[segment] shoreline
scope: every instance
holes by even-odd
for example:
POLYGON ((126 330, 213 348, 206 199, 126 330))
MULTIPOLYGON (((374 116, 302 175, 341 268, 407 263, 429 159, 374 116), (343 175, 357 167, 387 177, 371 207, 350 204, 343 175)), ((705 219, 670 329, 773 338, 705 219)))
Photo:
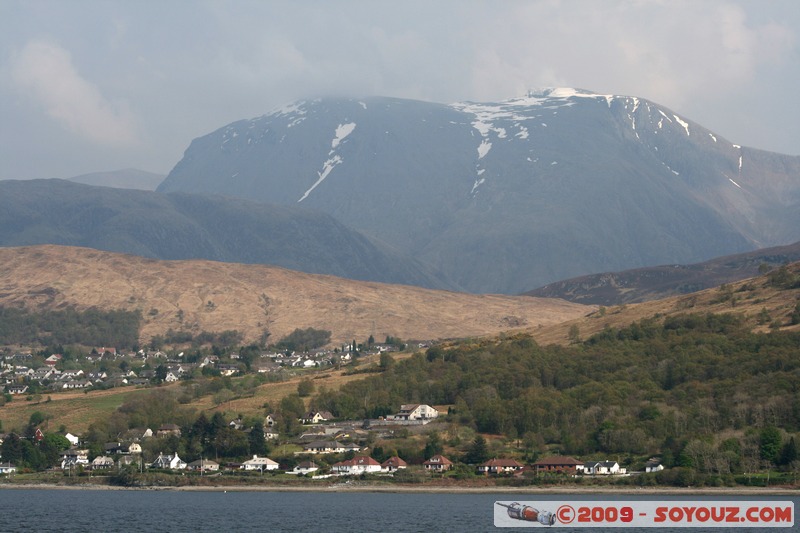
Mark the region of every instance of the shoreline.
POLYGON ((717 495, 734 496, 800 496, 800 489, 782 488, 711 487, 696 488, 660 487, 634 488, 598 487, 509 487, 487 486, 482 487, 433 485, 420 486, 416 485, 378 485, 366 483, 343 483, 314 486, 310 485, 297 486, 277 485, 231 485, 154 486, 128 487, 92 483, 70 484, 46 483, 0 483, 0 490, 103 490, 126 491, 169 491, 192 492, 340 492, 363 493, 417 493, 440 494, 486 494, 575 495, 585 496, 592 495, 626 495, 653 496, 662 495, 713 496, 717 495))

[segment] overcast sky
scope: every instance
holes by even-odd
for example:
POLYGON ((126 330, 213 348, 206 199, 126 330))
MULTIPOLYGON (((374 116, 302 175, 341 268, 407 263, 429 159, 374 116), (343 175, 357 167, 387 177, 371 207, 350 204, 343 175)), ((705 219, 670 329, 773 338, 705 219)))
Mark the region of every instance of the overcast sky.
POLYGON ((234 121, 259 116, 300 98, 331 95, 362 96, 382 95, 447 103, 464 100, 497 101, 521 95, 530 88, 565 86, 651 99, 697 122, 734 143, 800 156, 800 3, 795 0, 530 1, 426 0, 255 1, 123 0, 0 1, 0 179, 68 177, 90 172, 132 167, 167 174, 193 139, 234 121))

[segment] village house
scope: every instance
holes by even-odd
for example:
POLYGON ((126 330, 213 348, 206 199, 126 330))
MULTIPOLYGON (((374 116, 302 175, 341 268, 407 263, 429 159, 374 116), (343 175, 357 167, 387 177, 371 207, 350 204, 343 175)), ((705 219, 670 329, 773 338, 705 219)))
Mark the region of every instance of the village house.
POLYGON ((558 473, 575 474, 584 471, 584 463, 571 457, 559 456, 552 456, 540 460, 533 464, 534 469, 536 473, 558 473))
POLYGON ((57 385, 52 388, 57 389, 70 390, 79 389, 85 389, 92 386, 92 383, 88 380, 79 380, 70 378, 57 385))
POLYGON ((391 417, 395 420, 404 420, 408 421, 421 420, 430 420, 438 417, 439 413, 435 408, 425 404, 406 404, 401 406, 400 411, 391 417))
POLYGON ((315 424, 326 421, 331 420, 334 418, 333 414, 327 411, 308 411, 300 420, 302 424, 315 424))
POLYGON ((142 453, 141 445, 135 442, 130 443, 112 442, 105 444, 104 449, 106 453, 123 455, 138 454, 142 453))
POLYGON ((324 431, 314 431, 312 432, 305 432, 298 436, 295 440, 299 443, 307 443, 315 441, 325 440, 330 435, 324 431))
POLYGON ((87 380, 97 383, 97 382, 101 382, 108 378, 107 372, 98 370, 100 371, 93 371, 86 374, 87 380))
POLYGON ((657 458, 650 458, 645 465, 645 472, 650 473, 658 472, 664 470, 664 466, 660 463, 662 462, 657 458))
POLYGON ((524 465, 513 459, 507 459, 495 458, 487 461, 477 467, 477 471, 480 473, 491 474, 500 474, 513 473, 523 469, 524 465))
POLYGON ((70 433, 66 433, 68 434, 64 435, 66 439, 70 442, 71 446, 75 447, 79 445, 80 441, 79 437, 72 434, 70 433))
POLYGON ((17 472, 17 467, 11 463, 9 462, 5 462, 7 463, 0 463, 0 475, 5 475, 12 474, 17 472))
POLYGON ((407 464, 404 460, 397 456, 394 456, 381 463, 381 471, 391 473, 398 471, 399 469, 403 469, 407 468, 407 464))
POLYGON ((309 474, 319 470, 319 466, 312 461, 303 461, 295 466, 290 473, 295 474, 309 474))
POLYGON ((173 435, 180 437, 181 433, 180 427, 174 424, 168 423, 160 426, 156 433, 156 437, 163 437, 173 435))
POLYGON ((92 461, 90 466, 92 470, 105 470, 113 468, 115 465, 114 461, 111 457, 107 456, 96 456, 92 461))
POLYGON ((34 370, 28 367, 24 366, 16 366, 14 370, 14 376, 17 378, 26 378, 34 374, 34 370))
POLYGON ((53 368, 45 366, 37 369, 31 377, 31 379, 40 382, 47 380, 55 379, 58 375, 58 371, 53 368))
POLYGON ((200 459, 190 463, 186 465, 186 469, 191 471, 204 472, 216 472, 220 470, 220 465, 216 462, 212 460, 206 459, 200 459))
MULTIPOLYGON (((343 444, 336 441, 313 441, 303 446, 304 453, 320 454, 339 453, 343 453, 353 448, 348 448, 343 444)), ((355 451, 360 450, 358 447, 355 451)))
POLYGON ((339 462, 331 466, 331 472, 341 475, 357 475, 369 473, 377 473, 381 472, 381 464, 374 459, 368 456, 356 456, 351 459, 339 462))
POLYGON ((61 464, 61 468, 64 469, 81 466, 89 466, 88 453, 89 453, 88 449, 81 449, 71 448, 64 451, 61 456, 62 460, 61 464))
POLYGON ((280 467, 278 463, 266 457, 259 457, 254 454, 252 458, 242 463, 242 469, 246 471, 261 471, 276 470, 280 467))
POLYGON ((187 464, 179 458, 177 453, 173 455, 168 455, 160 454, 150 466, 151 468, 160 469, 181 470, 186 468, 187 464))
POLYGON ((443 472, 449 470, 453 465, 452 461, 445 457, 437 454, 432 457, 424 462, 423 461, 423 465, 426 470, 437 472, 443 472))
POLYGON ((225 377, 232 376, 240 371, 239 366, 234 364, 217 364, 217 370, 219 370, 221 375, 225 377))
POLYGON ((135 457, 131 455, 124 455, 120 456, 117 462, 118 467, 120 468, 131 465, 135 465, 140 466, 142 461, 141 457, 135 457))
POLYGON ((253 368, 257 373, 265 373, 276 372, 280 370, 280 365, 274 362, 268 361, 263 361, 265 362, 260 362, 254 365, 253 368))
POLYGON ((28 390, 28 385, 13 384, 6 386, 6 393, 14 395, 20 395, 25 394, 28 390))
POLYGON ((584 466, 583 473, 590 475, 609 475, 622 474, 626 473, 626 469, 621 469, 619 464, 615 461, 591 461, 585 463, 584 466))

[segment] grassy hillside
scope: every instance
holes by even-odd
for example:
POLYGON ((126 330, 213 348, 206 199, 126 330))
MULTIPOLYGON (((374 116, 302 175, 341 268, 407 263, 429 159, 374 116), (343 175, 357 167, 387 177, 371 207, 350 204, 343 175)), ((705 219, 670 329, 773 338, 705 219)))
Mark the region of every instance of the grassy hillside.
POLYGON ((108 310, 140 311, 142 318, 141 341, 146 344, 153 335, 162 335, 170 329, 195 332, 237 330, 243 333, 246 341, 258 340, 266 329, 274 342, 298 328, 311 327, 331 331, 333 345, 371 336, 382 341, 386 336, 424 340, 493 335, 509 330, 556 323, 590 313, 594 308, 557 300, 515 296, 476 295, 424 289, 408 286, 352 281, 334 277, 301 273, 274 267, 202 261, 161 261, 82 248, 50 246, 0 248, 0 306, 46 310, 73 306, 78 309, 96 308, 108 310))
POLYGON ((598 310, 588 315, 557 324, 544 326, 530 331, 539 344, 570 344, 578 338, 584 339, 601 331, 606 327, 619 328, 650 317, 664 317, 688 313, 733 313, 742 317, 748 326, 759 332, 767 332, 775 320, 787 330, 797 330, 800 326, 787 324, 797 304, 798 294, 797 288, 789 288, 774 281, 780 272, 787 272, 795 277, 800 271, 800 263, 793 263, 785 267, 777 268, 770 274, 726 284, 687 295, 676 296, 643 303, 605 307, 601 306, 598 310))

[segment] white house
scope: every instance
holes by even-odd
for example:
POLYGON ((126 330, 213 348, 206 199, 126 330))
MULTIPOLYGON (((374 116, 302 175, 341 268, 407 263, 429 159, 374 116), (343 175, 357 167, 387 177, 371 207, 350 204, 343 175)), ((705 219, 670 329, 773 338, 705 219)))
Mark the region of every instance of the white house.
POLYGON ((217 462, 207 459, 200 459, 186 465, 186 470, 205 472, 215 472, 219 470, 220 466, 217 462))
POLYGON ((115 466, 114 460, 108 456, 97 456, 91 463, 91 470, 101 470, 110 469, 115 466))
POLYGON ((423 462, 423 465, 426 470, 438 472, 442 472, 448 470, 452 468, 453 464, 449 459, 441 455, 438 454, 423 462))
POLYGON ((309 411, 300 419, 301 423, 306 424, 315 424, 329 420, 334 418, 333 414, 327 411, 309 411))
POLYGON ((584 473, 591 475, 607 475, 622 474, 626 473, 626 469, 622 469, 617 461, 591 461, 584 464, 584 473))
POLYGON ((439 413, 435 408, 425 404, 406 404, 401 406, 400 411, 392 417, 396 420, 430 420, 438 417, 439 413))
POLYGON ((16 473, 17 471, 17 467, 9 462, 5 462, 7 463, 0 463, 0 475, 16 473))
POLYGON ((252 458, 242 463, 242 469, 248 471, 255 471, 276 470, 280 467, 278 463, 266 457, 259 457, 254 454, 252 458))
POLYGON ((88 449, 78 449, 72 448, 62 452, 62 461, 61 465, 62 469, 83 465, 89 465, 88 454, 88 449))
POLYGON ((316 471, 320 468, 317 464, 312 461, 304 461, 295 466, 290 473, 295 474, 308 474, 316 471))
POLYGON ((179 458, 177 453, 173 455, 169 455, 159 454, 155 461, 151 464, 151 468, 155 468, 177 470, 181 470, 186 468, 187 464, 179 458))
POLYGON ((69 441, 72 446, 76 446, 78 445, 80 441, 79 437, 76 436, 70 433, 65 434, 65 438, 69 441))
POLYGON ((500 474, 513 473, 523 469, 524 465, 513 459, 496 458, 487 461, 477 467, 477 471, 480 473, 491 474, 500 474))
POLYGON ((664 466, 662 465, 660 460, 656 458, 651 458, 645 465, 645 472, 650 473, 658 472, 664 470, 664 466))
POLYGON ((407 468, 407 464, 404 460, 397 456, 395 456, 388 459, 381 464, 381 471, 391 473, 398 470, 407 468))
POLYGON ((336 441, 315 441, 309 443, 304 446, 304 453, 326 454, 329 453, 344 453, 349 450, 342 444, 336 441))
POLYGON ((356 456, 351 459, 336 463, 331 466, 331 472, 343 475, 358 475, 368 473, 378 473, 382 471, 381 464, 374 459, 368 456, 356 456))

